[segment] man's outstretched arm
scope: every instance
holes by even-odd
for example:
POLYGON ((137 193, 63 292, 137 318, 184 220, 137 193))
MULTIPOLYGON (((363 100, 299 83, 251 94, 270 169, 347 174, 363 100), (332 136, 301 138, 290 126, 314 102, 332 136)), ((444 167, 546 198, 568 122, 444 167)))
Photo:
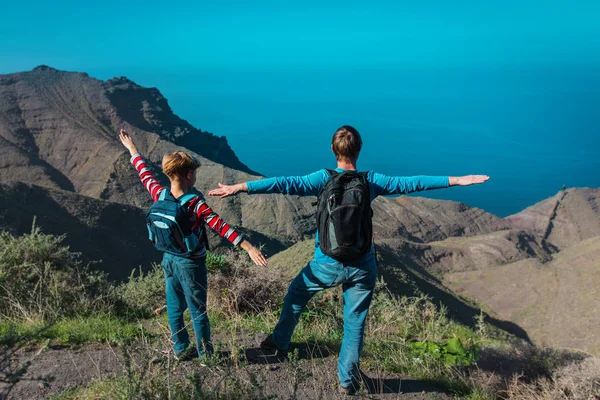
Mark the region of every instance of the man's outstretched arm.
POLYGON ((219 182, 219 188, 210 191, 208 196, 215 196, 223 198, 238 194, 242 192, 246 192, 250 194, 259 194, 276 193, 298 195, 318 195, 319 190, 323 187, 328 177, 324 169, 314 173, 303 176, 277 177, 245 182, 233 185, 224 185, 219 182))
POLYGON ((449 187, 450 186, 465 186, 484 183, 490 178, 485 175, 472 175, 459 177, 439 176, 420 176, 404 177, 388 176, 377 173, 373 173, 371 179, 376 196, 381 195, 405 194, 422 191, 449 187))

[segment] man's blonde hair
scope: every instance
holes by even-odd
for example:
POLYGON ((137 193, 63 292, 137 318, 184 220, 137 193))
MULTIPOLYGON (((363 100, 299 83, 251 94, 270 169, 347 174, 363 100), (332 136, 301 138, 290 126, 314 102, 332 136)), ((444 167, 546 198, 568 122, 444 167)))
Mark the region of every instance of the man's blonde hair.
POLYGON ((170 179, 174 179, 178 177, 185 177, 189 171, 195 171, 200 165, 199 160, 182 151, 171 153, 169 153, 164 156, 162 162, 162 167, 163 171, 170 179))
POLYGON ((362 147, 362 140, 358 131, 353 127, 348 125, 344 125, 337 130, 333 136, 332 141, 332 148, 337 160, 342 160, 355 161, 358 157, 362 147))

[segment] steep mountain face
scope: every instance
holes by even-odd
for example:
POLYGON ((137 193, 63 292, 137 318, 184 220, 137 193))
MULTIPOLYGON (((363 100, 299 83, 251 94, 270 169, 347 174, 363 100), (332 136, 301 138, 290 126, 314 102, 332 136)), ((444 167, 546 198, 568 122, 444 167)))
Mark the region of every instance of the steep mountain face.
POLYGON ((111 103, 119 119, 141 131, 157 133, 162 140, 168 141, 192 151, 197 154, 234 169, 258 175, 241 162, 229 146, 225 137, 219 137, 209 133, 200 131, 173 113, 167 101, 156 88, 145 88, 140 86, 124 77, 109 80, 103 84, 106 96, 111 103))
POLYGON ((523 229, 535 232, 562 249, 588 238, 600 235, 600 189, 578 188, 562 191, 550 198, 531 206, 519 213, 505 218, 510 225, 518 229, 523 229))
POLYGON ((146 141, 155 146, 160 139, 188 146, 196 153, 229 167, 248 172, 248 168, 239 161, 224 139, 196 129, 173 114, 167 102, 158 90, 142 88, 123 78, 103 82, 89 77, 87 74, 58 71, 48 67, 38 67, 32 71, 0 76, 0 152, 11 153, 20 150, 20 155, 12 160, 3 159, 2 180, 16 179, 74 191, 93 197, 100 196, 123 150, 117 140, 116 133, 121 126, 135 132, 140 136, 150 136, 146 141), (41 165, 35 173, 40 180, 33 182, 33 176, 15 167, 26 165, 30 159, 41 165))
MULTIPOLYGON (((239 161, 224 139, 196 129, 173 114, 167 102, 157 89, 143 88, 124 78, 113 79, 105 82, 90 78, 87 74, 58 71, 47 67, 38 67, 32 71, 0 76, 0 182, 18 181, 71 191, 91 197, 144 207, 150 205, 150 199, 129 162, 129 156, 118 141, 117 134, 120 127, 132 132, 139 150, 149 159, 164 184, 168 182, 158 168, 165 153, 180 150, 189 151, 201 158, 202 166, 198 171, 198 189, 203 192, 215 187, 218 182, 234 182, 256 179, 249 169, 239 161)), ((314 230, 309 216, 313 212, 308 200, 298 202, 278 196, 269 196, 265 199, 236 199, 225 201, 211 201, 211 205, 233 224, 242 224, 245 220, 264 229, 265 234, 298 238, 314 230), (272 220, 261 224, 263 208, 278 211, 271 215, 272 220), (287 217, 277 219, 277 213, 287 217)))

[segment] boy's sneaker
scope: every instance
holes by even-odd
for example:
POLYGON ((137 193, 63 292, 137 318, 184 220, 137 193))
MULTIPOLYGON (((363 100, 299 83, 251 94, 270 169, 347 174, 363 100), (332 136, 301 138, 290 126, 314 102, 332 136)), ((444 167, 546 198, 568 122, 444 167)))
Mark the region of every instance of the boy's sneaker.
POLYGON ((349 395, 351 396, 356 394, 357 390, 357 389, 356 385, 352 384, 349 386, 344 386, 340 385, 339 388, 339 392, 340 394, 349 395))
POLYGON ((260 343, 260 347, 265 350, 267 350, 273 353, 273 355, 286 358, 288 355, 288 351, 286 350, 281 349, 277 347, 273 339, 272 334, 270 334, 260 343))
POLYGON ((174 357, 177 361, 182 362, 189 361, 193 359, 198 358, 199 356, 198 352, 195 346, 190 346, 179 354, 175 354, 174 357))

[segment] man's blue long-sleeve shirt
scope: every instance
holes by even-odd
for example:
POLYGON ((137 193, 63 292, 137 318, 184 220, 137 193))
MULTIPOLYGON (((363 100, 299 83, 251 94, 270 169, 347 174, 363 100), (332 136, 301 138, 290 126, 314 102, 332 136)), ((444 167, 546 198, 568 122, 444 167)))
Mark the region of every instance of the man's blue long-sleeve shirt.
MULTIPOLYGON (((329 179, 329 174, 323 169, 308 175, 302 176, 278 177, 246 182, 249 194, 277 193, 304 196, 318 196, 321 190, 329 179)), ((370 185, 371 201, 381 195, 405 194, 427 190, 449 187, 449 176, 421 176, 405 177, 387 176, 370 170, 367 174, 367 180, 370 185)), ((317 231, 315 260, 320 263, 339 263, 320 251, 317 231)), ((361 258, 356 266, 376 261, 373 247, 370 252, 361 258)), ((337 168, 336 172, 343 172, 343 169, 337 168)))

